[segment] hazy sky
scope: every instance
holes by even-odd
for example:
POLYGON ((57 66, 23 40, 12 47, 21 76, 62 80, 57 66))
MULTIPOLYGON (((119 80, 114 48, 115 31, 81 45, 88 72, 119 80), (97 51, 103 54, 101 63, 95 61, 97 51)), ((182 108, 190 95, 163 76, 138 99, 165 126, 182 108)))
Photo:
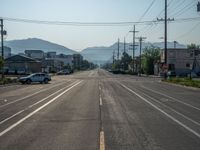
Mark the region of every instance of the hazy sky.
MULTIPOLYGON (((16 18, 25 19, 50 21, 79 22, 114 22, 139 21, 139 19, 154 0, 0 0, 1 9, 0 10, 0 17, 16 18)), ((100 26, 96 27, 81 26, 68 26, 48 25, 12 22, 10 21, 4 21, 5 29, 8 33, 7 40, 31 38, 39 38, 63 45, 67 47, 78 51, 90 46, 105 46, 112 45, 119 37, 122 42, 125 35, 127 42, 132 42, 131 34, 127 34, 132 27, 132 26, 104 27, 100 26)), ((200 44, 200 18, 199 20, 179 23, 170 23, 168 27, 168 40, 172 41, 176 40, 180 43, 187 44, 192 43, 200 44)), ((197 12, 196 3, 197 5, 198 0, 168 0, 169 5, 168 8, 168 17, 177 19, 178 18, 187 18, 200 17, 200 12, 197 12)), ((139 25, 135 27, 140 32, 136 35, 148 37, 146 41, 156 42, 163 41, 158 37, 163 37, 164 29, 164 25, 162 24, 157 25, 153 24, 147 25, 139 25)), ((158 17, 164 17, 164 0, 155 0, 151 8, 148 12, 142 19, 142 21, 150 20, 154 20, 158 17)))

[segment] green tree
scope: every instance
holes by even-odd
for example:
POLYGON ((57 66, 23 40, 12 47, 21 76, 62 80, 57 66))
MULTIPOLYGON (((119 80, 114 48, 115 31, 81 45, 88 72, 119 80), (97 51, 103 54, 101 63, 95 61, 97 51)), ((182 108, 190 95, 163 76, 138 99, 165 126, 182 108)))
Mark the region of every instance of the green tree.
POLYGON ((199 49, 200 47, 200 46, 193 43, 190 44, 186 46, 188 47, 186 48, 191 49, 199 49))
POLYGON ((143 70, 145 74, 154 74, 154 62, 157 62, 155 61, 160 60, 160 48, 156 47, 152 45, 148 47, 146 47, 143 51, 143 55, 142 62, 143 70))
POLYGON ((128 53, 124 52, 120 62, 122 70, 123 69, 124 70, 128 70, 128 66, 131 62, 132 60, 131 56, 128 55, 128 53))
POLYGON ((1 56, 0 57, 0 70, 4 68, 3 67, 4 62, 1 56))

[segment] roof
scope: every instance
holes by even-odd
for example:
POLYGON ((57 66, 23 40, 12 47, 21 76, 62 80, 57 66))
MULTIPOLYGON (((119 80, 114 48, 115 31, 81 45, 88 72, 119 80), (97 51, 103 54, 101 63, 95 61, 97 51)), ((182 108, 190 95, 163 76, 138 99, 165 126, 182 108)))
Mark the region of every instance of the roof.
POLYGON ((45 53, 41 50, 25 50, 25 53, 45 53))
POLYGON ((23 55, 14 55, 10 57, 9 57, 6 59, 4 60, 7 62, 41 62, 39 61, 34 59, 23 55))

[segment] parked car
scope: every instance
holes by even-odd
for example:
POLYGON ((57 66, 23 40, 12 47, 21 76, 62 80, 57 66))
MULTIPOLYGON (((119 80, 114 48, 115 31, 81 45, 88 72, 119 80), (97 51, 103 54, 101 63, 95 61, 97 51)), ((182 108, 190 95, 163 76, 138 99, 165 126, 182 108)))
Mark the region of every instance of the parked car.
POLYGON ((24 69, 18 69, 17 72, 17 74, 22 75, 26 74, 26 70, 24 69))
POLYGON ((45 73, 35 73, 33 74, 32 74, 28 76, 19 78, 19 82, 21 82, 23 84, 28 83, 26 84, 31 84, 33 82, 45 83, 46 85, 50 80, 51 82, 51 76, 45 73))
POLYGON ((67 75, 73 72, 69 71, 71 70, 65 69, 67 70, 62 70, 57 73, 57 75, 67 75))

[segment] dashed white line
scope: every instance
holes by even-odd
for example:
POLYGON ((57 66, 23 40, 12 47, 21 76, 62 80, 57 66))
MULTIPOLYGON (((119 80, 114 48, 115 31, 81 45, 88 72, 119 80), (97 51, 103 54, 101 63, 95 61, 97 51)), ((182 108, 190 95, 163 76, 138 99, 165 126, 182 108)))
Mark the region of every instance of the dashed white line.
POLYGON ((134 94, 141 99, 150 105, 154 108, 159 111, 166 116, 181 126, 190 132, 195 135, 199 138, 200 138, 200 134, 189 127, 178 120, 161 109, 149 101, 145 98, 134 91, 123 84, 119 83, 121 86, 125 88, 130 92, 134 94))
POLYGON ((38 108, 34 111, 29 114, 12 125, 7 128, 1 132, 0 133, 0 137, 2 136, 17 126, 23 122, 27 119, 29 118, 38 112, 45 107, 53 102, 64 94, 70 90, 74 87, 80 84, 82 81, 81 81, 77 83, 67 89, 52 99, 40 107, 38 108))

